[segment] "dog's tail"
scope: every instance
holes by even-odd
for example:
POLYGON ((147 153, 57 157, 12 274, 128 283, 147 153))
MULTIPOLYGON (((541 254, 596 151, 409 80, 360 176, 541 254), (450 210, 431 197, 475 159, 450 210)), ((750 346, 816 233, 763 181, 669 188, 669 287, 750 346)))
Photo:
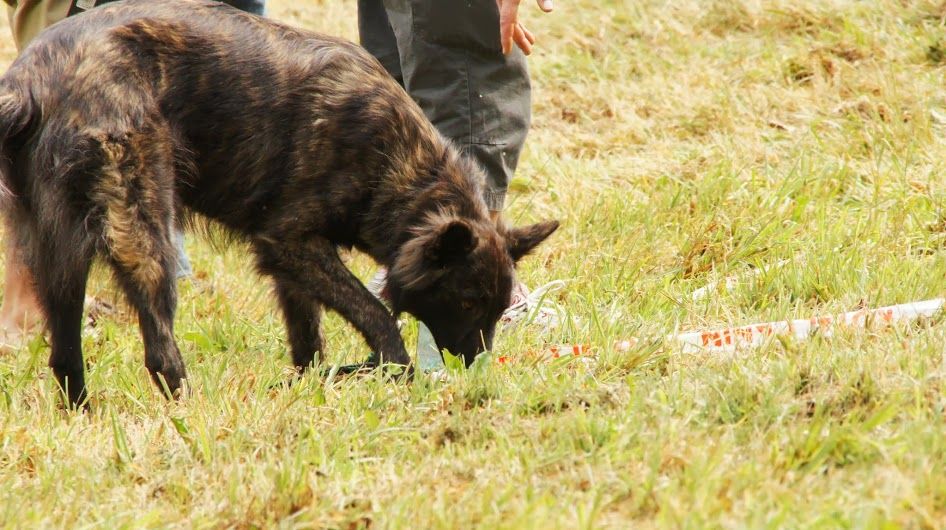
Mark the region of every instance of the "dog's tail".
POLYGON ((13 190, 17 189, 14 163, 23 144, 22 137, 29 129, 33 114, 31 96, 5 80, 0 80, 0 204, 5 205, 11 200, 14 194, 13 190))

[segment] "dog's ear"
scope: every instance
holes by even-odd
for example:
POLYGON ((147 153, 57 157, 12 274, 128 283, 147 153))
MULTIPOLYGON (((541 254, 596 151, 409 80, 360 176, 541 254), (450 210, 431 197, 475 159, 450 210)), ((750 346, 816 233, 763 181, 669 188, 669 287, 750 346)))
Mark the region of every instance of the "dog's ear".
POLYGON ((506 232, 507 248, 513 260, 517 262, 530 252, 552 234, 559 226, 558 220, 551 220, 532 225, 510 229, 506 232))
POLYGON ((476 246, 476 237, 471 226, 465 221, 458 219, 454 219, 445 222, 436 227, 431 237, 426 240, 424 251, 424 255, 427 262, 437 266, 444 266, 465 259, 476 246))
POLYGON ((477 246, 477 240, 471 225, 462 220, 454 218, 445 218, 433 221, 433 223, 414 233, 417 234, 401 247, 392 267, 389 278, 395 279, 400 285, 410 288, 423 288, 442 276, 448 265, 461 261, 477 246))

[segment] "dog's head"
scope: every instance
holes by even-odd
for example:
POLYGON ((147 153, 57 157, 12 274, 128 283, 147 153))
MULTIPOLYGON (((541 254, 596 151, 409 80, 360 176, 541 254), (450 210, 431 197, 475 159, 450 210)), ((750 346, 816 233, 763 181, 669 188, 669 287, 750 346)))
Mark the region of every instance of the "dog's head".
POLYGON ((558 221, 549 221, 525 227, 508 229, 492 221, 467 219, 442 213, 428 218, 426 222, 400 250, 388 278, 388 287, 395 313, 405 311, 415 316, 429 328, 439 348, 448 350, 455 355, 462 355, 468 367, 478 353, 491 348, 497 323, 510 301, 515 278, 515 264, 559 227, 558 221))

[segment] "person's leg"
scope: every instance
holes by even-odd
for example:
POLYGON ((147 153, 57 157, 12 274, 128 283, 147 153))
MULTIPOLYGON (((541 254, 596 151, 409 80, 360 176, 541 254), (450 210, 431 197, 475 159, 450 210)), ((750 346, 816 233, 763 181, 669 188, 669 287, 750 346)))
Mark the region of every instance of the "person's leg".
POLYGON ((8 1, 8 18, 11 32, 18 50, 22 50, 42 29, 66 17, 70 9, 71 0, 18 0, 11 5, 8 1))
POLYGON ((18 255, 11 231, 8 229, 5 236, 6 248, 5 269, 3 304, 0 310, 0 349, 14 348, 21 343, 25 336, 43 322, 43 316, 33 289, 33 281, 28 268, 24 265, 22 257, 18 255))
MULTIPOLYGON (((439 131, 476 159, 486 172, 485 201, 497 217, 504 205, 507 186, 516 168, 531 120, 531 87, 524 54, 516 47, 509 55, 502 54, 499 29, 499 10, 494 0, 359 0, 359 27, 362 43, 406 89, 439 131)), ((416 363, 425 371, 442 368, 442 360, 431 333, 420 323, 416 363)), ((385 271, 381 270, 371 282, 378 296, 384 298, 385 271)), ((515 291, 523 299, 528 291, 520 283, 515 291)))
POLYGON ((179 227, 175 227, 173 239, 176 255, 176 273, 176 279, 193 277, 193 270, 184 245, 184 234, 183 229, 179 227))
POLYGON ((404 82, 401 70, 400 56, 397 41, 382 0, 358 0, 358 23, 360 44, 379 61, 390 74, 403 86, 404 82))
POLYGON ((525 57, 517 47, 508 55, 502 54, 499 29, 499 12, 495 0, 383 0, 397 42, 404 86, 441 133, 452 139, 477 160, 487 173, 486 201, 492 211, 502 210, 508 184, 517 165, 531 120, 531 88, 525 57))
POLYGON ((233 6, 244 11, 258 15, 265 16, 265 0, 222 0, 223 2, 233 6))

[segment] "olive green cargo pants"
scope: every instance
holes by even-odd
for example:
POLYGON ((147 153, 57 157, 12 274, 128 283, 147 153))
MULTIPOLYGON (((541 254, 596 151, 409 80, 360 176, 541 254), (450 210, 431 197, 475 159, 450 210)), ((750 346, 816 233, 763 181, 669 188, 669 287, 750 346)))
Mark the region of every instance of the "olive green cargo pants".
POLYGON ((71 5, 71 0, 4 0, 8 7, 8 13, 11 31, 18 50, 22 50, 40 31, 50 25, 63 19, 68 15, 71 5))
POLYGON ((516 168, 531 120, 531 89, 525 57, 517 47, 507 56, 502 53, 500 41, 499 11, 495 0, 358 0, 360 41, 405 88, 441 133, 455 142, 476 159, 487 172, 486 202, 493 211, 502 209, 508 184, 516 168))

